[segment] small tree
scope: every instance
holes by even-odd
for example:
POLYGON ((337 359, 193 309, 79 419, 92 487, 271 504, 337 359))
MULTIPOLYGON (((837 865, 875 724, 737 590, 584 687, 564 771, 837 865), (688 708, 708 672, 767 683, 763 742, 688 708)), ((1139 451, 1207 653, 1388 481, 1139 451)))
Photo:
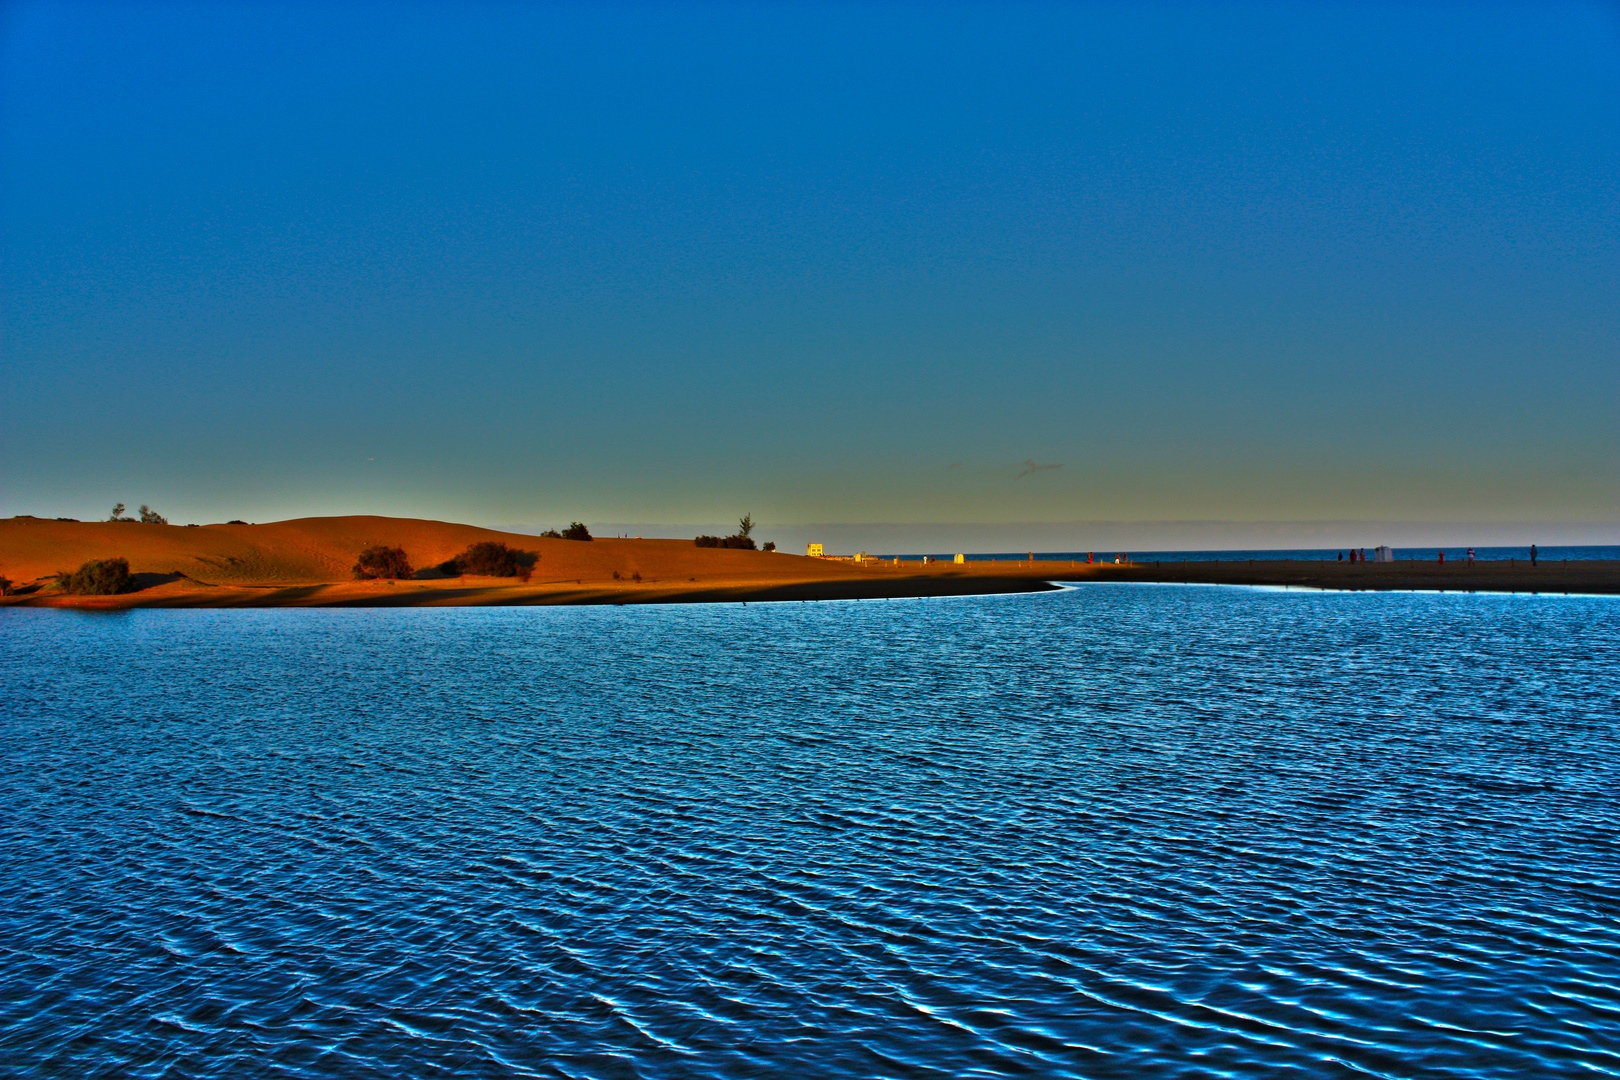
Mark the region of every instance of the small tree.
POLYGON ((751 514, 745 514, 739 521, 739 529, 737 535, 744 538, 750 537, 754 524, 751 514))
POLYGON ((168 525, 168 520, 144 504, 139 509, 140 520, 142 523, 168 525))
POLYGON ((125 510, 125 504, 120 502, 115 504, 108 519, 110 521, 122 521, 125 510))
POLYGON ((594 540, 587 527, 583 523, 575 521, 571 523, 569 527, 562 531, 562 538, 571 540, 588 541, 594 540))
POLYGON ((776 549, 776 544, 772 541, 767 541, 762 545, 762 550, 766 552, 774 552, 776 549))
POLYGON ((521 577, 531 570, 539 557, 538 553, 518 550, 499 542, 485 541, 470 545, 466 550, 445 564, 441 564, 440 569, 453 564, 457 574, 465 573, 482 576, 521 577))
POLYGON ((134 586, 127 559, 119 557, 105 560, 87 560, 74 572, 61 572, 56 575, 58 584, 64 592, 80 595, 111 595, 130 591, 134 586))
POLYGON ((554 529, 549 529, 540 534, 541 538, 562 539, 563 537, 561 533, 554 529))
POLYGON ((377 545, 364 550, 352 570, 354 577, 361 580, 382 578, 395 579, 411 578, 413 571, 403 548, 391 548, 384 545, 377 545))

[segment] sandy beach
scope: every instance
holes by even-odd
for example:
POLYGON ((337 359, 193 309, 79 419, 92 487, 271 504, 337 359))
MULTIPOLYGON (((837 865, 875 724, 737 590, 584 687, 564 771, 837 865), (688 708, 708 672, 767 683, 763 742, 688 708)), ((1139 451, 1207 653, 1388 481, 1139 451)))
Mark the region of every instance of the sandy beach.
POLYGON ((784 553, 698 548, 689 540, 600 538, 585 542, 512 534, 446 522, 364 516, 297 519, 269 524, 184 526, 14 518, 0 521, 0 574, 12 581, 14 594, 0 600, 7 605, 111 609, 157 607, 426 606, 788 601, 914 597, 1038 591, 1063 583, 1114 581, 1207 583, 1331 589, 1620 593, 1620 562, 1478 562, 1325 563, 1312 561, 1095 563, 1024 561, 937 563, 825 560, 784 553), (530 579, 446 576, 431 568, 476 542, 488 539, 540 554, 530 579), (112 596, 65 596, 54 585, 54 575, 92 559, 126 558, 135 577, 135 591, 112 596), (417 576, 399 581, 354 581, 350 570, 360 550, 378 544, 405 548, 417 576))

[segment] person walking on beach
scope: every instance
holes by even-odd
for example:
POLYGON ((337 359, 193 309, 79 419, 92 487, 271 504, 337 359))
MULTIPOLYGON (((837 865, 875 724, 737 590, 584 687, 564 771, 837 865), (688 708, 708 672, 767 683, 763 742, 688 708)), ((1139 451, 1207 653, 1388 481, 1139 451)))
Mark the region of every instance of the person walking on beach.
POLYGON ((1438 552, 1438 561, 1439 565, 1443 566, 1445 561, 1445 557, 1443 549, 1438 552))
POLYGON ((1538 556, 1537 545, 1532 544, 1530 548, 1530 560, 1532 567, 1536 566, 1538 556))
POLYGON ((1475 554, 1474 549, 1470 547, 1467 549, 1466 556, 1467 564, 1470 568, 1474 565, 1475 559, 1475 554))

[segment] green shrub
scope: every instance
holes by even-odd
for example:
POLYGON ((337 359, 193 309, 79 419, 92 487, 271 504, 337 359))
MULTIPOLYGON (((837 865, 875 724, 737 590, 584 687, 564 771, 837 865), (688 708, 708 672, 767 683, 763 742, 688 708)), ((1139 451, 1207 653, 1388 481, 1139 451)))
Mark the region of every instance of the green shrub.
POLYGON ((763 544, 761 550, 768 552, 774 552, 776 549, 776 544, 772 541, 768 541, 763 544))
MULTIPOLYGON (((750 513, 739 519, 739 532, 723 538, 700 534, 694 541, 696 547, 707 547, 733 549, 754 550, 756 546, 750 535, 755 525, 750 513)), ((769 549, 774 550, 774 545, 769 549)))
POLYGON ((750 537, 740 534, 735 534, 724 538, 706 535, 701 535, 695 538, 694 542, 695 546, 700 547, 755 550, 755 543, 750 537))
POLYGON ((403 548, 391 548, 384 545, 376 545, 363 551, 352 571, 355 578, 363 580, 380 578, 401 579, 410 578, 413 572, 403 548))
POLYGON ((472 544, 458 556, 439 567, 443 570, 451 563, 456 567, 454 573, 501 577, 526 576, 526 572, 531 571, 539 557, 538 553, 518 550, 499 542, 485 541, 472 544))
POLYGON ((167 519, 143 504, 140 508, 139 513, 141 523, 168 525, 167 519))
POLYGON ((105 560, 88 560, 75 571, 57 573, 57 583, 65 593, 80 595, 111 595, 132 591, 133 579, 130 573, 127 559, 119 557, 105 560))
POLYGON ((554 529, 544 531, 540 536, 543 538, 560 539, 563 538, 562 534, 554 529))
POLYGON ((594 540, 584 523, 576 522, 571 523, 569 527, 562 531, 561 537, 565 539, 583 541, 589 541, 594 540))

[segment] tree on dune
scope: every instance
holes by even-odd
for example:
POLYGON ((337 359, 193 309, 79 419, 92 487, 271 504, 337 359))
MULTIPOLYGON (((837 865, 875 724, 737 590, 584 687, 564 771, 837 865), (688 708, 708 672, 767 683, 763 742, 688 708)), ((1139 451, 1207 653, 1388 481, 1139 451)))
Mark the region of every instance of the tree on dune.
POLYGON ((481 576, 518 577, 526 580, 539 556, 537 552, 530 552, 512 548, 500 542, 486 541, 473 544, 457 556, 438 565, 438 569, 449 574, 469 574, 481 576))
POLYGON ((695 537, 694 543, 696 547, 754 550, 756 546, 750 535, 754 527, 754 523, 751 514, 745 514, 739 521, 739 529, 737 533, 723 538, 704 534, 695 537))
POLYGON ((565 539, 583 541, 589 541, 594 540, 588 529, 582 522, 571 522, 569 527, 562 531, 561 536, 565 539))
POLYGON ((127 559, 119 557, 105 560, 87 560, 75 571, 57 573, 57 583, 64 592, 80 595, 111 595, 130 591, 134 586, 127 559))
POLYGON ((412 577, 413 571, 403 548, 376 545, 363 551, 352 570, 354 577, 361 580, 382 578, 395 579, 404 579, 412 577))

